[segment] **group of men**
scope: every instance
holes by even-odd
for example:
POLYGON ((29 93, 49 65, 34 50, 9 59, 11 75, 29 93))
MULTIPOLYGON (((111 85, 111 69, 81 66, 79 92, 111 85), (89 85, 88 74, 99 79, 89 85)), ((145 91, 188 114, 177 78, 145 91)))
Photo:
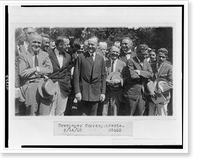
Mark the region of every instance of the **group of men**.
POLYGON ((64 36, 58 36, 54 42, 51 42, 48 35, 40 34, 36 33, 33 28, 24 28, 24 38, 23 42, 20 41, 21 35, 16 39, 16 97, 20 103, 18 105, 19 111, 24 108, 24 115, 31 116, 60 116, 69 114, 65 112, 71 110, 73 101, 77 101, 78 115, 94 116, 98 115, 109 116, 118 116, 122 115, 126 116, 161 115, 168 116, 168 103, 170 102, 172 87, 172 64, 167 60, 168 54, 167 48, 160 48, 157 52, 151 49, 145 44, 139 44, 133 52, 133 43, 131 39, 126 37, 120 42, 115 42, 108 51, 107 42, 99 42, 98 38, 94 36, 85 41, 73 54, 69 51, 70 47, 70 40, 64 36))

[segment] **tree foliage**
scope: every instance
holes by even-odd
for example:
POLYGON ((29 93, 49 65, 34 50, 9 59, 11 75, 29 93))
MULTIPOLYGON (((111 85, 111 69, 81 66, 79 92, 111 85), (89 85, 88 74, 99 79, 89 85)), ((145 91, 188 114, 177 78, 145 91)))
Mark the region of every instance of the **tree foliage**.
POLYGON ((142 28, 144 27, 136 28, 128 28, 124 27, 118 28, 61 28, 57 27, 53 28, 43 27, 42 28, 38 28, 36 29, 38 33, 42 33, 49 34, 51 38, 55 40, 57 36, 63 35, 68 37, 71 39, 80 38, 83 42, 92 36, 96 36, 98 37, 100 41, 104 41, 107 42, 109 47, 116 41, 122 41, 123 37, 128 37, 132 39, 135 47, 139 44, 143 43, 147 44, 150 48, 153 48, 157 50, 162 47, 165 47, 169 52, 169 61, 173 62, 172 61, 173 39, 173 31, 172 27, 155 27, 157 28, 148 27, 142 28))

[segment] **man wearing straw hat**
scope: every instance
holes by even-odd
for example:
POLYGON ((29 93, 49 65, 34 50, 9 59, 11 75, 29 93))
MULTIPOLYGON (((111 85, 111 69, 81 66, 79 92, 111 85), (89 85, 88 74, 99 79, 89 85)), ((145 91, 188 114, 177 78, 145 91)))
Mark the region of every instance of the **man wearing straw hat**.
POLYGON ((123 81, 122 74, 123 70, 126 65, 123 61, 119 60, 118 57, 120 53, 120 49, 118 47, 114 46, 112 46, 110 50, 111 51, 110 58, 110 59, 106 61, 106 66, 107 74, 108 76, 106 81, 107 83, 106 94, 106 98, 104 102, 103 111, 103 116, 109 116, 107 115, 115 116, 119 115, 119 112, 120 104, 122 101, 122 92, 123 81))

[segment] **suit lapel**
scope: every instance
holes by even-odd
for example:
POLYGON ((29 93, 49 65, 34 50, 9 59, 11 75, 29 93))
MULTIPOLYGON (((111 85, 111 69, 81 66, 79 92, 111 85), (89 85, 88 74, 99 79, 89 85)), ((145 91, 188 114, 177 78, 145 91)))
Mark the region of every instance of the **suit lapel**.
POLYGON ((117 59, 117 61, 115 71, 118 71, 116 72, 120 71, 120 66, 121 68, 119 59, 117 59))
POLYGON ((67 63, 69 65, 70 60, 69 55, 70 54, 65 53, 65 55, 63 57, 63 68, 67 63))
POLYGON ((43 58, 43 54, 41 49, 38 55, 38 63, 40 67, 42 64, 43 58))
POLYGON ((144 70, 143 69, 138 60, 136 57, 133 57, 134 61, 135 68, 134 69, 140 70, 144 70))
POLYGON ((111 59, 109 59, 108 62, 108 76, 111 72, 111 68, 112 64, 111 63, 111 59))
POLYGON ((145 59, 143 63, 143 70, 145 70, 146 72, 147 68, 147 60, 145 59))
MULTIPOLYGON (((92 58, 88 52, 86 52, 86 59, 89 63, 92 67, 94 64, 94 62, 92 58)), ((95 56, 95 60, 96 62, 96 58, 95 56)), ((96 55, 97 55, 97 54, 96 53, 96 55)))
POLYGON ((93 68, 93 73, 96 69, 96 68, 98 65, 100 57, 98 54, 98 52, 96 52, 96 54, 93 68))
POLYGON ((24 45, 20 45, 19 48, 20 52, 26 52, 24 45))
POLYGON ((66 56, 63 56, 63 62, 62 67, 64 67, 67 62, 66 56))
POLYGON ((30 50, 26 51, 27 56, 26 56, 29 64, 32 69, 33 66, 33 57, 31 53, 28 51, 30 50))
MULTIPOLYGON (((50 49, 49 55, 52 60, 55 61, 56 65, 60 68, 60 64, 59 63, 56 55, 54 49, 50 49)), ((64 61, 64 60, 63 59, 63 61, 64 61)))
POLYGON ((165 62, 164 62, 161 67, 158 73, 157 77, 159 77, 162 73, 166 64, 165 62))

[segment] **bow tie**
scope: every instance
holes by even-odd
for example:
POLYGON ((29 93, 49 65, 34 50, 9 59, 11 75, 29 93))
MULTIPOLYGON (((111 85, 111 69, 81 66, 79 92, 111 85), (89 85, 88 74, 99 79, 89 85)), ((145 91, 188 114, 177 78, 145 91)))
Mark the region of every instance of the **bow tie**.
POLYGON ((59 55, 63 55, 64 53, 63 52, 59 52, 59 55))

